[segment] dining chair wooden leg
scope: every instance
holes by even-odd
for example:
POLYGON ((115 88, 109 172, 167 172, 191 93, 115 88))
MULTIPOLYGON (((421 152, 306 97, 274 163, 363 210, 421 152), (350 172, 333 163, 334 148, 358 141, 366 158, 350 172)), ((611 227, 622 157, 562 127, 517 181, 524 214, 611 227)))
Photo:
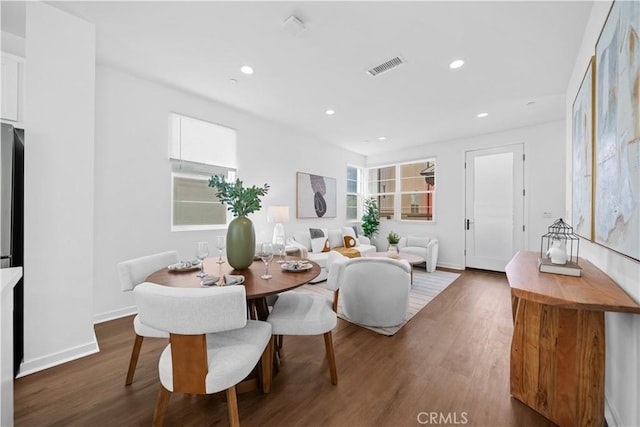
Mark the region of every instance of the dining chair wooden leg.
POLYGON ((226 390, 227 401, 228 409, 228 414, 230 427, 240 427, 238 407, 237 402, 236 389, 235 385, 226 390))
POLYGON ((270 312, 265 298, 264 297, 262 298, 253 299, 252 302, 255 306, 256 316, 256 320, 259 320, 266 321, 267 318, 270 312))
POLYGON ((334 293, 332 307, 333 311, 336 313, 337 313, 338 307, 339 289, 338 289, 334 291, 334 293))
POLYGON ((274 361, 273 359, 274 353, 274 336, 272 336, 269 341, 263 353, 261 360, 262 389, 265 394, 270 392, 271 385, 272 381, 274 361))
POLYGON ((279 373, 279 368, 281 361, 281 351, 283 344, 283 335, 275 335, 274 338, 274 344, 273 363, 273 367, 275 374, 279 373))
POLYGON ((125 384, 127 386, 132 383, 137 363, 144 337, 136 334, 136 336, 133 347, 129 366, 125 384))
POLYGON ((257 320, 258 316, 255 302, 254 300, 250 300, 247 305, 248 313, 249 311, 248 318, 252 320, 257 320))
POLYGON ((154 411, 152 425, 154 427, 161 427, 164 422, 164 417, 166 413, 168 405, 171 392, 170 392, 160 384, 160 389, 157 397, 156 404, 154 411))
POLYGON ((332 385, 337 385, 338 381, 336 363, 332 339, 332 334, 330 330, 323 335, 324 337, 327 359, 330 372, 331 379, 332 385))

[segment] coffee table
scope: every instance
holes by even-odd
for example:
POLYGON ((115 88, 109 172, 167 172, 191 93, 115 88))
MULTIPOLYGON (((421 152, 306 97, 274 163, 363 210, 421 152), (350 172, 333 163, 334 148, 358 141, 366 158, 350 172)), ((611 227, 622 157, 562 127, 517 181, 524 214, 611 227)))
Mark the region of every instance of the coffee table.
MULTIPOLYGON (((394 259, 404 260, 408 261, 411 266, 411 283, 413 283, 413 265, 420 264, 425 262, 424 258, 417 255, 410 254, 406 253, 399 253, 394 259)), ((368 257, 389 258, 388 254, 385 250, 385 252, 378 252, 365 254, 364 256, 368 257)))

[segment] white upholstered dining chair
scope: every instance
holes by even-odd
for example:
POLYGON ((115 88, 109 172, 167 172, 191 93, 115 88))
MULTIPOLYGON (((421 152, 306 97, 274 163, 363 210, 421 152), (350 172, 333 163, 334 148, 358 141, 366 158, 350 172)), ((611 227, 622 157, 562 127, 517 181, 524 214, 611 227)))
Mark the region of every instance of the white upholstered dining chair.
MULTIPOLYGON (((122 291, 127 292, 132 291, 138 284, 143 283, 146 278, 152 273, 158 270, 178 262, 178 255, 176 251, 168 251, 141 257, 121 262, 117 266, 119 279, 122 291)), ((139 355, 144 338, 169 338, 169 334, 164 331, 158 330, 142 323, 136 314, 133 323, 136 336, 131 355, 129 366, 127 373, 125 385, 129 385, 132 383, 139 355)))
POLYGON ((265 321, 247 320, 246 290, 244 286, 201 288, 178 288, 143 282, 133 290, 142 322, 170 334, 170 343, 161 354, 159 362, 160 389, 156 403, 153 426, 162 426, 171 393, 176 392, 192 394, 211 394, 226 390, 229 424, 234 427, 239 425, 239 417, 236 392, 236 385, 246 378, 260 361, 263 393, 270 392, 273 358, 273 344, 271 325, 265 321))
POLYGON ((406 319, 411 283, 411 265, 405 260, 372 257, 354 258, 348 258, 336 253, 329 261, 329 270, 327 282, 327 289, 334 291, 334 307, 337 311, 339 298, 341 309, 341 315, 351 322, 366 326, 377 327, 387 327, 396 326, 403 323, 406 319))
POLYGON ((323 335, 327 360, 332 384, 336 385, 338 381, 335 355, 333 346, 332 331, 337 323, 337 314, 332 310, 330 301, 320 295, 305 294, 293 291, 287 291, 279 295, 267 319, 272 326, 272 332, 274 336, 312 335, 323 335))

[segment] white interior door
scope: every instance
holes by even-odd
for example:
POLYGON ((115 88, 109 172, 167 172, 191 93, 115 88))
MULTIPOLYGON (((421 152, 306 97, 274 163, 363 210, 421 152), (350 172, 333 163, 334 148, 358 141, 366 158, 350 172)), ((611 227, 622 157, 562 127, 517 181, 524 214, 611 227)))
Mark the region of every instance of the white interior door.
POLYGON ((524 246, 524 167, 523 144, 516 144, 507 146, 466 152, 466 177, 465 232, 466 236, 465 251, 467 267, 498 271, 504 271, 506 265, 513 255, 524 246))

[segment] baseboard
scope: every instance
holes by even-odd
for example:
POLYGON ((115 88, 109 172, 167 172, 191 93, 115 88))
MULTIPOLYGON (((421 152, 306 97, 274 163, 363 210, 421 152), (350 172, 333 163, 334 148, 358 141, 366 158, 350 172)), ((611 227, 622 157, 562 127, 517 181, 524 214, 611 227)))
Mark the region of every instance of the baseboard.
POLYGON ((621 423, 620 417, 614 405, 612 405, 605 395, 605 417, 606 423, 608 427, 614 427, 623 426, 622 421, 621 423))
POLYGON ((465 270, 465 266, 464 265, 454 264, 443 263, 439 263, 435 266, 437 267, 448 268, 448 269, 461 270, 461 271, 465 270))
POLYGON ((97 324, 116 319, 132 315, 137 314, 137 310, 136 306, 132 306, 120 309, 102 313, 98 314, 94 316, 94 324, 97 324))
POLYGON ((16 378, 20 378, 43 370, 94 354, 100 352, 95 332, 93 335, 93 341, 76 347, 35 359, 23 362, 16 378))

